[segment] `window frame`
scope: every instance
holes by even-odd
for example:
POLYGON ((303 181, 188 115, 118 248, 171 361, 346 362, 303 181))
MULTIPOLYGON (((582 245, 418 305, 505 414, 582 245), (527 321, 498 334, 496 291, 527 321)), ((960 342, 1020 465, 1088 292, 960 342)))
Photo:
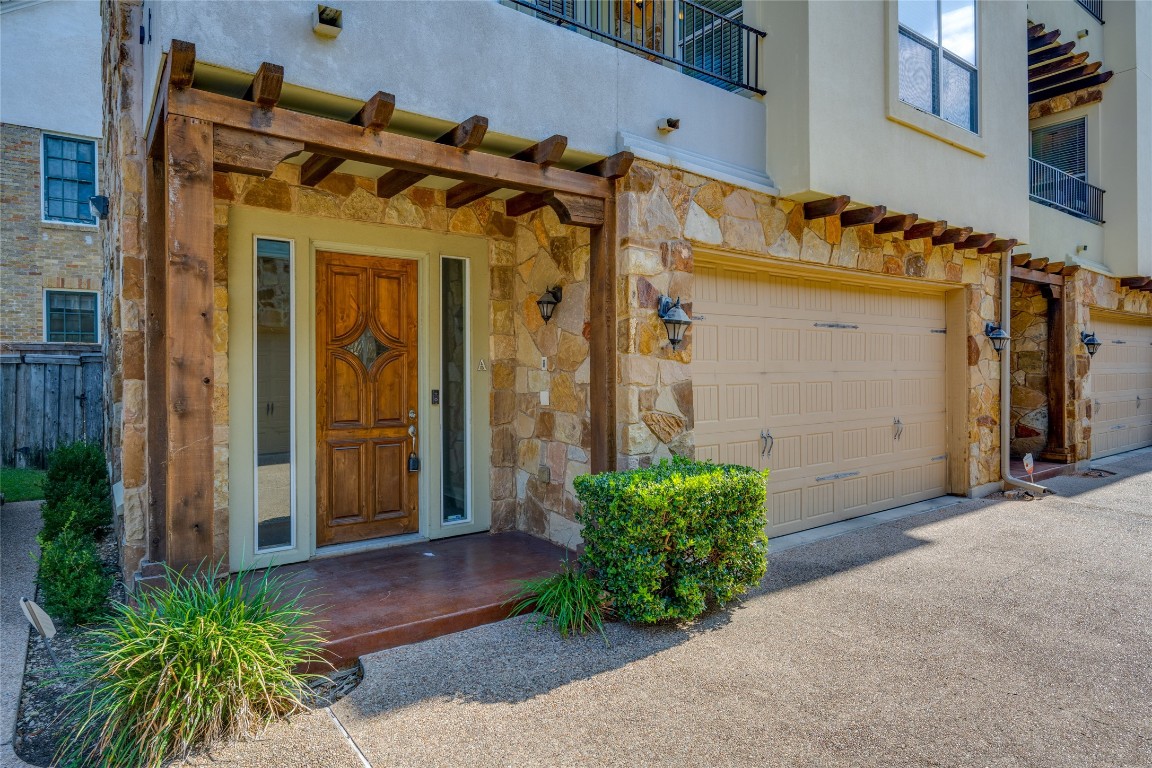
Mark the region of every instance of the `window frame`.
POLYGON ((1088 120, 1085 114, 1069 119, 1065 119, 1047 123, 1043 125, 1029 126, 1029 157, 1050 166, 1084 182, 1089 184, 1088 120), (1076 125, 1079 130, 1078 136, 1079 142, 1079 158, 1082 162, 1083 170, 1078 174, 1072 173, 1049 161, 1049 159, 1038 157, 1034 152, 1034 144, 1037 132, 1051 131, 1076 125))
MULTIPOLYGON (((986 157, 994 148, 989 145, 985 134, 988 111, 988 90, 980 80, 983 64, 990 52, 986 48, 989 36, 981 33, 982 15, 980 3, 976 3, 975 27, 976 31, 975 64, 971 66, 976 71, 975 106, 977 117, 977 131, 973 131, 909 104, 900 98, 899 81, 899 45, 901 30, 897 0, 887 0, 886 7, 886 41, 887 119, 979 157, 986 157)), ((913 30, 908 30, 919 39, 913 30)))
POLYGON ((42 304, 43 308, 43 336, 45 343, 56 344, 102 344, 101 323, 101 298, 100 291, 79 289, 46 288, 43 292, 42 304), (94 297, 94 341, 79 341, 69 340, 59 341, 51 339, 51 317, 52 309, 49 303, 50 294, 77 294, 90 295, 94 297))
POLYGON ((50 131, 40 131, 39 165, 41 223, 58 226, 87 228, 95 230, 99 229, 99 221, 95 216, 91 222, 79 221, 50 217, 48 211, 48 170, 46 154, 47 146, 46 138, 59 139, 78 142, 87 142, 93 145, 93 195, 98 195, 100 187, 99 168, 99 140, 93 137, 50 131))

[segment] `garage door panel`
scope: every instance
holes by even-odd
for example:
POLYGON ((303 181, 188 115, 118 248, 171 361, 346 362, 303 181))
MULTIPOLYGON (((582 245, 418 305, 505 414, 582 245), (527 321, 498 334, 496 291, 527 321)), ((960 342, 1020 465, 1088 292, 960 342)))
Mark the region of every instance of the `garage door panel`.
POLYGON ((1152 322, 1122 319, 1092 312, 1094 331, 1103 344, 1090 363, 1087 389, 1092 399, 1092 456, 1100 457, 1152 445, 1152 322))

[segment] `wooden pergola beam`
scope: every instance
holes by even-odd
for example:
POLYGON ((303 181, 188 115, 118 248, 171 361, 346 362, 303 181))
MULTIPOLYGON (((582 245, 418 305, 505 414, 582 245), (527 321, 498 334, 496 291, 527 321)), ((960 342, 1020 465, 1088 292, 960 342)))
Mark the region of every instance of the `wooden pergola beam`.
POLYGON ((884 217, 887 211, 886 206, 878 205, 879 206, 864 207, 843 211, 840 215, 840 225, 845 228, 879 223, 884 217))
POLYGON ((1062 276, 1066 277, 1070 276, 1074 274, 1080 270, 1080 266, 1074 264, 1072 265, 1065 266, 1061 273, 1062 276))
POLYGON ((995 239, 995 233, 989 233, 987 234, 973 234, 955 245, 956 250, 980 249, 985 247, 992 243, 995 239))
POLYGON ((1120 283, 1122 287, 1134 289, 1139 289, 1152 284, 1152 278, 1148 277, 1136 277, 1121 278, 1120 283))
MULTIPOLYGON (((434 143, 455 148, 465 152, 473 150, 482 143, 489 121, 485 116, 476 115, 460 123, 436 139, 434 143)), ((394 169, 387 172, 377 180, 377 196, 384 198, 391 197, 432 174, 409 170, 394 169)))
POLYGON ((1101 60, 1092 63, 1064 69, 1044 76, 1034 76, 1030 72, 1029 85, 1029 91, 1038 91, 1096 73, 1102 66, 1101 60))
POLYGON ((559 192, 550 192, 543 194, 547 205, 554 210, 562 224, 592 227, 597 227, 603 224, 605 219, 605 204, 603 199, 559 192))
POLYGON ((1016 254, 1011 257, 1013 266, 1022 267, 1028 263, 1032 259, 1032 255, 1029 253, 1023 253, 1021 254, 1016 254))
POLYGON ((1062 57, 1071 52, 1075 46, 1075 42, 1069 42, 1064 44, 1043 49, 1035 52, 1029 53, 1028 58, 1028 63, 1029 67, 1062 57))
POLYGON ((238 99, 202 91, 184 89, 169 92, 168 112, 270 136, 303 141, 306 151, 431 175, 490 184, 496 179, 505 188, 529 192, 560 191, 605 198, 614 193, 611 180, 560 168, 542 168, 508 158, 480 152, 470 152, 420 139, 388 132, 367 132, 357 126, 276 107, 265 110, 238 99))
POLYGON ((932 242, 933 246, 937 246, 958 243, 967 238, 972 232, 972 227, 960 227, 947 229, 942 233, 932 238, 932 242))
POLYGON ((904 239, 907 240, 919 239, 927 237, 936 237, 942 234, 947 228, 947 221, 942 220, 933 222, 924 222, 915 224, 904 231, 904 239))
MULTIPOLYGON (((562 135, 554 135, 512 155, 512 159, 531 163, 543 168, 549 167, 560 161, 567 147, 568 139, 562 135)), ((470 203, 499 189, 497 185, 463 182, 448 190, 446 194, 446 204, 448 208, 457 208, 470 203)))
POLYGON ((244 100, 253 102, 264 108, 274 107, 280 100, 284 77, 284 68, 280 65, 264 62, 260 66, 244 95, 244 100))
POLYGON ((1001 253, 1009 251, 1018 244, 1018 240, 1014 239, 1002 239, 992 241, 991 243, 978 249, 978 254, 984 254, 1001 253))
POLYGON ((1030 91, 1029 96, 1029 104, 1044 101, 1051 98, 1087 88, 1105 84, 1110 81, 1115 72, 1110 71, 1070 80, 1042 90, 1030 91))
MULTIPOLYGON (((634 153, 623 151, 578 169, 577 173, 604 178, 609 180, 617 178, 626 173, 634 161, 634 153)), ((549 203, 542 194, 523 193, 507 200, 505 206, 506 215, 514 217, 525 214, 543 207, 549 203)))
POLYGON ((1046 272, 1053 274, 1057 274, 1061 273, 1066 263, 1062 262, 1050 262, 1042 269, 1046 272))
POLYGON ((213 159, 215 170, 249 174, 267 178, 277 166, 282 161, 300 154, 304 148, 303 142, 261 135, 224 126, 214 126, 213 159))
POLYGON ((1030 82, 1033 80, 1080 65, 1087 60, 1090 52, 1084 51, 1042 64, 1028 70, 1028 77, 1030 82))
POLYGON ((1064 284, 1064 278, 1060 275, 1047 273, 1042 270, 1036 270, 1019 267, 1014 266, 1011 271, 1011 278, 1026 282, 1048 285, 1061 286, 1064 284))
POLYGON ((850 197, 846 195, 841 195, 807 202, 803 204, 804 216, 806 220, 811 220, 839 215, 846 209, 850 202, 850 197))
POLYGON ((1042 270, 1045 265, 1049 262, 1049 258, 1044 257, 1033 258, 1028 261, 1025 268, 1032 270, 1042 270))
POLYGON ((1031 52, 1044 48, 1056 42, 1062 32, 1058 29, 1050 32, 1045 32, 1034 37, 1030 37, 1028 41, 1028 51, 1031 52))
POLYGON ((875 225, 873 230, 875 234, 882 234, 900 232, 904 232, 913 226, 916 222, 919 214, 913 213, 908 214, 899 214, 888 216, 882 219, 875 225))
MULTIPOLYGON (((385 129, 390 122, 395 109, 395 95, 378 90, 348 122, 370 131, 379 131, 385 129)), ((339 167, 345 160, 341 158, 317 153, 312 155, 301 167, 300 183, 305 186, 316 186, 339 167)))

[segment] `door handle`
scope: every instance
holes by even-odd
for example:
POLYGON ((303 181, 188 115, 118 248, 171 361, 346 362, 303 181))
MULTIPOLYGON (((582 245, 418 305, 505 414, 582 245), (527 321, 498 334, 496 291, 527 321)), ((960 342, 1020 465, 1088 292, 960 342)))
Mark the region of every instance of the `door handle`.
POLYGON ((904 425, 899 417, 895 417, 893 422, 894 428, 894 435, 893 439, 897 440, 901 439, 904 429, 904 425))
POLYGON ((762 430, 760 437, 763 443, 762 447, 761 456, 763 458, 770 458, 771 453, 774 446, 774 438, 770 433, 770 429, 766 428, 762 430))

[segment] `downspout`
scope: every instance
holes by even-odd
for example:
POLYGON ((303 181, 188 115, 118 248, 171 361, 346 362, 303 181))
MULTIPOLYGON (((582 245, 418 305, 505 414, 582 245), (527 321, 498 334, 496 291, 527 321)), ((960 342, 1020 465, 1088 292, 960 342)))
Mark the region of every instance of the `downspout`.
MULTIPOLYGON (((1000 446, 1002 479, 1006 490, 1010 487, 1016 487, 1040 495, 1052 492, 1048 488, 1011 476, 1010 459, 1011 360, 1011 337, 1000 355, 1000 446)), ((1010 250, 1002 254, 1001 327, 1010 337, 1011 299, 1011 275, 1012 257, 1010 250)))

